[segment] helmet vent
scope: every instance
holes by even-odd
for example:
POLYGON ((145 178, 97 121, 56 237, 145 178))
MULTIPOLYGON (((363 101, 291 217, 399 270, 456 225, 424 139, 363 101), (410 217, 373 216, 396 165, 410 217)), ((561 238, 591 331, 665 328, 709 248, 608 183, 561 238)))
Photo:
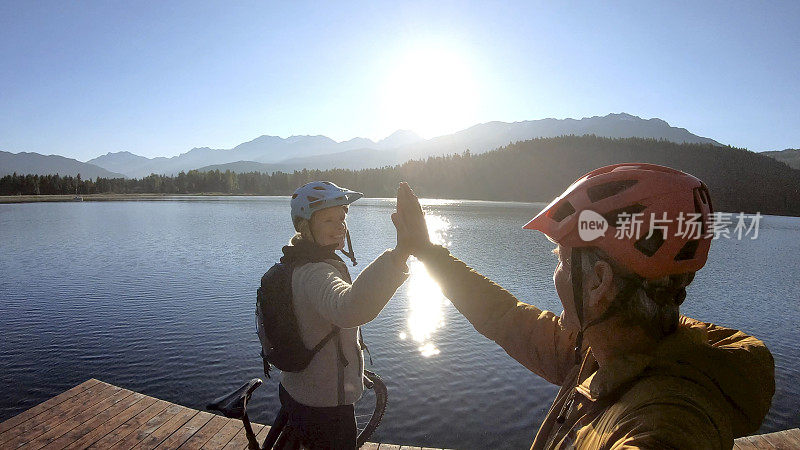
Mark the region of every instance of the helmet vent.
POLYGON ((314 186, 313 189, 318 190, 320 190, 325 191, 326 189, 325 187, 319 186, 314 186))
POLYGON ((309 202, 313 202, 319 200, 319 197, 310 196, 306 196, 306 197, 309 202))
POLYGON ((298 197, 298 194, 296 193, 294 193, 291 198, 294 199, 298 197))
POLYGON ((674 259, 676 261, 682 261, 694 259, 697 249, 699 245, 699 240, 690 240, 683 246, 674 259))
POLYGON ((703 213, 702 205, 707 205, 709 211, 713 211, 710 204, 710 196, 707 189, 704 184, 700 187, 693 189, 693 197, 695 209, 695 212, 704 215, 703 219, 701 222, 701 234, 704 235, 707 233, 707 222, 710 218, 703 213))
POLYGON ((622 217, 620 216, 624 215, 629 218, 634 214, 640 213, 646 209, 645 205, 638 204, 634 204, 615 210, 609 212, 602 215, 609 224, 616 227, 619 227, 622 217))
POLYGON ((591 202, 596 202, 601 200, 618 194, 637 184, 638 180, 626 180, 614 181, 590 187, 586 191, 591 202))
POLYGON ((651 258, 665 242, 662 230, 660 229, 654 229, 650 237, 644 236, 637 241, 633 246, 642 253, 651 258))
POLYGON ((561 222, 567 217, 576 212, 574 208, 569 201, 564 201, 550 216, 551 219, 557 222, 561 222))

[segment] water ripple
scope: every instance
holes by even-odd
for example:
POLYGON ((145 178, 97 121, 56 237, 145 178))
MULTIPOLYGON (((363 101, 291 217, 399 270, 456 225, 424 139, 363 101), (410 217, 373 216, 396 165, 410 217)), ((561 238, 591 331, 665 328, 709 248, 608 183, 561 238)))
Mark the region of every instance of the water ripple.
MULTIPOLYGON (((279 257, 279 250, 292 234, 286 198, 232 199, 218 198, 207 201, 111 202, 67 204, 0 205, 0 299, 0 393, 0 421, 91 377, 202 410, 207 401, 262 373, 253 326, 254 292, 261 274, 279 257)), ((387 441, 460 448, 523 448, 529 445, 557 390, 514 361, 492 342, 477 333, 449 302, 441 299, 420 271, 363 331, 374 358, 375 370, 384 377, 390 392, 390 407, 375 439, 387 441)), ((800 286, 795 255, 800 254, 800 219, 765 217, 760 240, 715 242, 709 262, 691 286, 685 309, 688 314, 745 330, 765 340, 776 360, 776 396, 761 432, 800 426, 800 386, 800 349, 794 344, 800 332, 800 286)), ((554 264, 549 241, 519 228, 543 205, 432 201, 426 206, 434 237, 449 244, 451 251, 525 301, 560 313, 561 308, 551 281, 554 264)), ((351 210, 350 223, 357 255, 365 263, 394 244, 394 233, 389 216, 394 202, 379 199, 357 202, 351 210)), ((271 378, 252 397, 253 420, 271 422, 278 407, 276 378, 271 378)), ((356 276, 364 264, 351 269, 356 276)))

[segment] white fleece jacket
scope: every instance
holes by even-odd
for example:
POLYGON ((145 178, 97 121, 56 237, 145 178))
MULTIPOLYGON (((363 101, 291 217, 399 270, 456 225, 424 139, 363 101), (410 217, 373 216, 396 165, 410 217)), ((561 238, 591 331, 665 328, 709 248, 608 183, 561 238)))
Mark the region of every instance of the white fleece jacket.
POLYGON ((363 355, 358 342, 358 327, 374 319, 409 275, 406 263, 397 261, 391 250, 387 250, 364 269, 352 284, 348 283, 349 273, 345 264, 336 260, 306 264, 295 268, 292 276, 293 304, 303 342, 307 348, 312 348, 328 334, 334 325, 339 326, 343 351, 349 365, 344 366, 337 355, 336 338, 331 339, 316 355, 304 371, 292 373, 283 372, 281 383, 289 394, 298 402, 313 407, 328 407, 355 403, 360 397, 364 388, 362 378, 364 364, 363 355))

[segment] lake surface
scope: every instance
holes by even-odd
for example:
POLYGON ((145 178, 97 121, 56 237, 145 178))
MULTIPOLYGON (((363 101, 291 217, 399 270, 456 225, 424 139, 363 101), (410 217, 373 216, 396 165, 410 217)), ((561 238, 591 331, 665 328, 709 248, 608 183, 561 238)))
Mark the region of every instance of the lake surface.
MULTIPOLYGON (((0 204, 0 421, 91 377, 197 409, 253 377, 263 377, 253 311, 259 278, 280 255, 280 249, 292 235, 287 197, 188 197, 161 201, 0 204)), ((374 440, 415 445, 460 448, 528 448, 557 390, 507 356, 497 345, 482 336, 439 294, 419 263, 411 261, 412 275, 376 319, 364 327, 364 336, 372 352, 375 371, 382 375, 389 389, 389 407, 374 440)), ((800 218, 764 216, 756 240, 719 239, 713 243, 709 262, 689 288, 682 312, 696 318, 747 331, 766 341, 775 359, 777 391, 761 432, 800 426, 800 346, 796 345, 800 332, 800 218)), ((452 253, 514 293, 521 300, 559 313, 562 309, 551 280, 556 261, 551 245, 541 234, 520 229, 544 204, 444 201, 425 201, 432 232, 452 253)), ((350 269, 354 276, 382 251, 394 246, 394 230, 389 216, 395 207, 392 199, 363 199, 352 206, 349 221, 359 265, 350 269)), ((275 377, 255 392, 250 408, 254 421, 270 424, 279 406, 275 377)))

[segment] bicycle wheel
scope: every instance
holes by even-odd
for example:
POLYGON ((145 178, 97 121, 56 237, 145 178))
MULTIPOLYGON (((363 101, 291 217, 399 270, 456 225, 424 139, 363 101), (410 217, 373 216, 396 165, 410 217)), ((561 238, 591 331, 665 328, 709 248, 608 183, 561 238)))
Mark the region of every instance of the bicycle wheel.
POLYGON ((364 369, 364 382, 366 389, 363 394, 361 399, 355 404, 355 412, 358 435, 357 438, 357 447, 360 448, 370 437, 380 424, 388 402, 388 391, 381 377, 371 371, 364 369))

